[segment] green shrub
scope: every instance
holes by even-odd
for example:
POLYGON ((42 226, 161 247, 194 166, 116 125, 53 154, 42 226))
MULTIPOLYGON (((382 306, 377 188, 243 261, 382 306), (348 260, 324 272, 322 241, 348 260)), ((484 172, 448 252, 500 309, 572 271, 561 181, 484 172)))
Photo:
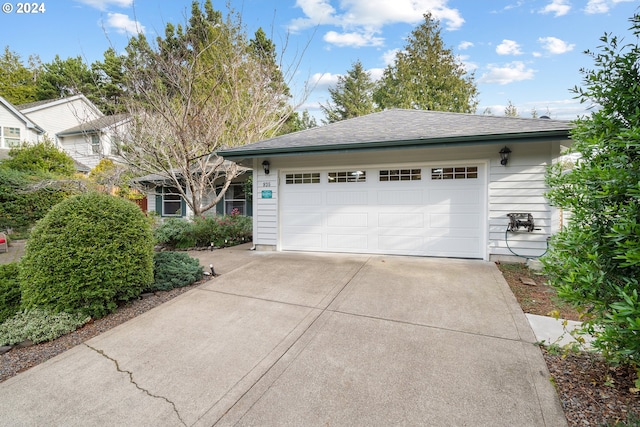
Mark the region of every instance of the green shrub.
POLYGON ((190 285, 195 282, 202 279, 203 275, 203 269, 198 260, 190 257, 186 252, 159 252, 154 254, 154 284, 146 290, 151 291, 163 291, 190 285))
POLYGON ((17 313, 20 307, 21 294, 18 277, 19 268, 17 263, 11 263, 9 264, 0 265, 0 323, 11 317, 16 313, 17 313))
POLYGON ((89 321, 90 317, 82 314, 54 313, 40 309, 33 309, 19 312, 0 325, 0 345, 13 345, 24 341, 28 339, 35 343, 50 341, 75 330, 89 321))
POLYGON ((218 248, 238 245, 252 240, 252 217, 234 214, 221 216, 195 218, 192 222, 179 218, 169 219, 156 228, 155 233, 156 242, 171 248, 180 249, 195 247, 207 247, 212 244, 218 248))
POLYGON ((154 231, 154 236, 156 243, 174 248, 178 247, 183 248, 191 247, 195 246, 195 242, 193 242, 190 233, 191 233, 192 225, 188 220, 180 218, 169 218, 162 222, 154 231))
POLYGON ((149 221, 134 203, 114 196, 96 193, 88 193, 68 198, 54 207, 34 228, 26 245, 25 253, 21 261, 20 276, 23 308, 41 308, 56 312, 83 313, 94 318, 99 318, 116 309, 118 302, 137 298, 141 292, 153 282, 153 237, 149 221))

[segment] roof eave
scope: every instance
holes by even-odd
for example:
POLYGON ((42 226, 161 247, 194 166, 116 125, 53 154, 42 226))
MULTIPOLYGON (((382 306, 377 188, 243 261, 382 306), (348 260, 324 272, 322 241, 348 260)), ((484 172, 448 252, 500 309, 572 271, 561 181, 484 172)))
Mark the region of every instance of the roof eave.
POLYGON ((270 156, 286 156, 310 154, 319 154, 385 150, 436 147, 461 146, 491 144, 501 141, 509 140, 515 142, 520 140, 529 142, 534 141, 546 141, 556 139, 569 139, 569 129, 515 133, 460 136, 412 140, 377 141, 358 143, 348 143, 318 146, 306 146, 253 149, 234 151, 219 150, 216 154, 227 160, 245 159, 270 156))

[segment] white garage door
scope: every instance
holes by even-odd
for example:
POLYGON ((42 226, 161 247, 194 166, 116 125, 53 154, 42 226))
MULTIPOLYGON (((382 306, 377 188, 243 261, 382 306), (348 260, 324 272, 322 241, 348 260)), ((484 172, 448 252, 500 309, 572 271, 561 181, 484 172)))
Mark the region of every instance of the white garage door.
POLYGON ((470 258, 483 258, 483 229, 485 225, 485 181, 484 164, 470 165, 438 165, 407 168, 339 169, 324 171, 282 171, 280 178, 280 245, 283 250, 293 250, 436 256, 470 258))

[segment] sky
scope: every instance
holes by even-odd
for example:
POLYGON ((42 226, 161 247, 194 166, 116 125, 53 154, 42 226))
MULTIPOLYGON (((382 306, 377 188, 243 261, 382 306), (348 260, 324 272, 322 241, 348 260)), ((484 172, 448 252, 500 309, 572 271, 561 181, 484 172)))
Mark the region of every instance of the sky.
MULTIPOLYGON (((307 109, 320 125, 324 116, 319 108, 330 100, 328 89, 359 60, 374 79, 379 78, 386 66, 392 63, 396 52, 402 50, 411 31, 424 21, 423 14, 429 12, 439 21, 445 46, 451 49, 469 73, 473 73, 479 93, 478 115, 488 111, 501 116, 510 101, 522 117, 531 117, 533 110, 554 119, 571 120, 588 113, 588 104, 581 104, 569 89, 582 84, 581 68, 594 69, 593 60, 584 50, 598 51, 603 35, 608 32, 632 42, 629 19, 640 10, 640 1, 636 0, 236 0, 213 0, 213 7, 227 14, 227 3, 240 14, 249 36, 260 26, 271 37, 281 55, 284 70, 292 88, 293 102, 301 110, 307 109)), ((0 17, 0 44, 19 55, 26 65, 29 55, 38 55, 44 64, 59 56, 63 58, 82 56, 88 64, 102 59, 104 51, 111 46, 122 53, 130 36, 142 31, 150 40, 163 33, 167 23, 184 23, 190 14, 191 0, 50 0, 33 3, 3 2, 0 17)))

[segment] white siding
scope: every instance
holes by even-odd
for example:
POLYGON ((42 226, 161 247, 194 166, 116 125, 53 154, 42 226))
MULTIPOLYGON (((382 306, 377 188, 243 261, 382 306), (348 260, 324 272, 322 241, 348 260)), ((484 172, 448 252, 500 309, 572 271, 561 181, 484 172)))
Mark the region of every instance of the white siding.
POLYGON ((38 134, 32 129, 28 129, 24 121, 5 108, 0 103, 0 148, 10 148, 5 144, 3 127, 11 127, 20 129, 20 142, 27 142, 34 143, 38 141, 38 134))
POLYGON ((261 164, 265 158, 254 159, 254 169, 256 176, 254 186, 254 241, 256 245, 274 246, 279 248, 278 202, 278 181, 279 169, 311 171, 318 168, 360 165, 369 167, 441 162, 483 161, 489 164, 486 194, 488 218, 485 231, 487 258, 496 259, 513 257, 505 242, 505 231, 509 221, 506 215, 511 212, 529 212, 533 214, 537 230, 533 232, 508 233, 508 244, 516 253, 527 256, 541 255, 545 250, 547 237, 557 230, 557 221, 543 196, 546 190, 544 179, 546 167, 557 154, 558 143, 543 143, 503 142, 479 146, 438 147, 429 149, 410 149, 373 152, 348 153, 266 158, 271 164, 269 176, 264 174, 261 164), (506 144, 512 151, 508 164, 504 166, 500 165, 499 150, 506 144), (266 199, 262 197, 262 190, 272 190, 272 199, 266 199))
POLYGON ((22 113, 43 128, 51 139, 55 139, 55 135, 62 131, 101 117, 103 115, 92 108, 82 97, 74 98, 70 100, 65 100, 23 110, 22 113))

